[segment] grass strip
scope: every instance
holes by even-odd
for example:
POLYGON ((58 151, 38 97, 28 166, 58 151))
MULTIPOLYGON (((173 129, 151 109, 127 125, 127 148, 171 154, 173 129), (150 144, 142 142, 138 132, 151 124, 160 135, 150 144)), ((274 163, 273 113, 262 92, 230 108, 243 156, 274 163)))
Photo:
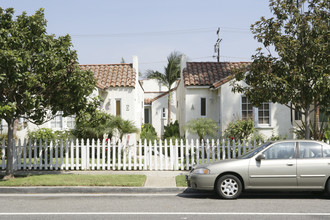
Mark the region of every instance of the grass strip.
POLYGON ((139 187, 143 186, 146 180, 146 175, 104 175, 72 174, 44 174, 42 175, 17 175, 14 179, 6 180, 0 180, 0 186, 114 186, 135 187, 139 187))
POLYGON ((185 177, 185 175, 178 175, 180 176, 176 176, 176 186, 179 187, 187 187, 187 183, 185 177))

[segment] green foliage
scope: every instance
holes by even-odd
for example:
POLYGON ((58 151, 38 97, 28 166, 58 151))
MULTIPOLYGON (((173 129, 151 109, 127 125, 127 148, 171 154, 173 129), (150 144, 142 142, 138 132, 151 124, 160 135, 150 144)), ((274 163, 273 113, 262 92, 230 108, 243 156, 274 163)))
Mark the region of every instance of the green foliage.
MULTIPOLYGON (((311 105, 329 106, 330 101, 329 60, 329 19, 330 15, 329 8, 329 2, 326 0, 315 0, 311 1, 303 0, 298 1, 270 0, 270 10, 275 16, 269 19, 262 17, 261 20, 252 25, 251 30, 257 40, 269 51, 269 47, 274 47, 276 53, 273 57, 272 53, 266 54, 262 51, 262 48, 258 48, 256 53, 252 58, 253 61, 248 69, 240 70, 236 75, 236 81, 244 80, 248 85, 242 85, 236 82, 233 90, 237 92, 244 92, 253 105, 257 106, 264 102, 270 101, 280 103, 289 106, 288 102, 295 108, 303 110, 305 117, 305 126, 309 128, 309 119, 310 115, 314 110, 311 105)), ((310 130, 305 128, 305 138, 310 139, 310 130)))
POLYGON ((142 127, 141 131, 140 138, 142 141, 147 140, 148 142, 151 141, 153 142, 154 140, 158 140, 157 132, 156 131, 154 127, 150 124, 144 124, 142 127))
POLYGON ((181 54, 177 52, 172 52, 167 58, 168 62, 167 66, 164 69, 164 74, 157 71, 147 70, 146 72, 147 78, 154 79, 156 79, 161 83, 167 87, 168 91, 168 125, 170 124, 171 120, 171 104, 170 106, 171 98, 171 91, 170 91, 173 84, 180 77, 181 67, 180 65, 181 61, 181 54))
POLYGON ((71 131, 53 131, 52 129, 46 128, 40 128, 40 129, 33 131, 28 131, 28 135, 27 133, 28 139, 35 140, 40 140, 44 141, 47 140, 49 145, 51 140, 65 140, 74 138, 74 137, 71 133, 71 131))
POLYGON ((224 132, 226 138, 238 140, 246 140, 251 137, 251 136, 254 132, 254 124, 253 120, 249 119, 250 120, 237 120, 233 122, 230 122, 224 132))
POLYGON ((107 113, 101 111, 97 111, 92 114, 88 113, 82 114, 76 118, 76 127, 73 131, 73 134, 80 139, 103 139, 104 135, 108 136, 111 140, 117 130, 119 134, 119 138, 121 141, 124 135, 130 133, 134 133, 139 132, 134 123, 128 120, 124 120, 118 116, 113 116, 107 113))
MULTIPOLYGON (((84 71, 79 68, 77 52, 73 50, 73 46, 69 35, 57 37, 54 35, 48 35, 46 31, 47 22, 45 18, 43 9, 38 10, 34 15, 28 17, 26 11, 14 18, 14 8, 4 9, 0 7, 0 118, 2 118, 8 123, 8 141, 10 146, 12 141, 14 128, 16 119, 23 117, 37 124, 41 124, 48 118, 50 111, 54 116, 58 111, 62 111, 64 117, 69 115, 78 114, 82 111, 93 111, 97 105, 97 100, 88 98, 95 88, 95 81, 91 71, 84 71)), ((13 150, 9 147, 8 154, 8 165, 5 172, 9 175, 13 175, 12 157, 13 150)))
POLYGON ((171 123, 167 126, 164 126, 164 133, 163 138, 165 139, 169 139, 167 140, 171 139, 173 140, 174 139, 180 139, 180 135, 179 124, 177 120, 173 123, 171 123))
POLYGON ((44 141, 46 140, 50 141, 51 140, 55 140, 56 138, 56 136, 53 130, 48 128, 41 128, 35 131, 28 131, 28 138, 32 140, 40 140, 44 141))
POLYGON ((192 133, 194 133, 198 135, 200 140, 204 139, 204 137, 208 135, 213 136, 215 136, 217 132, 218 127, 216 123, 216 122, 209 118, 200 118, 189 121, 184 127, 186 131, 187 130, 192 133))
MULTIPOLYGON (((1 134, 0 135, 0 145, 1 147, 4 139, 5 141, 5 146, 8 146, 8 135, 5 133, 1 134)), ((17 139, 16 135, 14 138, 15 139, 17 139)))
POLYGON ((330 140, 330 129, 329 129, 325 131, 325 135, 324 135, 326 140, 330 140))
POLYGON ((120 135, 120 140, 122 140, 123 136, 123 135, 131 133, 137 133, 138 131, 137 127, 134 124, 134 122, 127 120, 123 120, 121 117, 117 116, 115 118, 115 129, 116 127, 120 135))

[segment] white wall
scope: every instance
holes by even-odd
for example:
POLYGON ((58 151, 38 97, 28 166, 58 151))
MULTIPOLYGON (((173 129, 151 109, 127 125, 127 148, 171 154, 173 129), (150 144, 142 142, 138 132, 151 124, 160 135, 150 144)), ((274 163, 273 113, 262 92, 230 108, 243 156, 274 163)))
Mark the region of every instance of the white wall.
MULTIPOLYGON (((270 103, 271 115, 270 122, 270 126, 264 125, 258 125, 255 119, 255 127, 265 138, 269 138, 273 135, 278 136, 276 135, 281 135, 282 137, 286 136, 289 138, 293 138, 291 131, 292 127, 291 122, 291 116, 290 109, 283 105, 276 103, 270 103)), ((234 120, 241 119, 241 101, 242 93, 233 93, 229 82, 221 86, 221 110, 222 114, 221 121, 221 127, 222 133, 226 129, 227 125, 234 120)), ((254 109, 255 112, 258 109, 254 109)))
MULTIPOLYGON (((185 120, 184 124, 183 124, 179 126, 183 126, 188 122, 195 119, 200 118, 210 118, 216 122, 217 123, 219 123, 219 110, 218 95, 218 91, 216 90, 209 89, 209 87, 203 87, 199 86, 197 87, 185 87, 185 120), (206 116, 201 116, 201 98, 206 98, 206 116)), ((191 138, 198 138, 198 136, 186 132, 186 138, 190 139, 191 138)))

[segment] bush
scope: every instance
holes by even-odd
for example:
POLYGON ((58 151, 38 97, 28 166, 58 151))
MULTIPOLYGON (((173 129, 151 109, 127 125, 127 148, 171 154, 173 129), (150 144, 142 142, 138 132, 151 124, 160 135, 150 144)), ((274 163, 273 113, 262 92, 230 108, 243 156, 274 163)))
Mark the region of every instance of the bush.
POLYGON ((189 132, 197 134, 199 136, 200 142, 206 135, 210 135, 212 136, 216 135, 216 134, 218 127, 215 121, 209 118, 200 118, 189 121, 185 126, 185 130, 188 130, 189 132))
POLYGON ((177 120, 173 123, 171 123, 167 126, 164 126, 164 130, 165 130, 164 132, 163 139, 167 139, 169 141, 170 139, 174 140, 176 139, 180 139, 180 135, 179 124, 177 120))
POLYGON ((150 139, 153 143, 154 140, 158 140, 157 132, 156 132, 154 127, 150 124, 144 124, 142 127, 141 131, 140 138, 142 141, 147 140, 149 143, 150 139))
POLYGON ((230 122, 225 130, 225 137, 230 139, 241 140, 247 140, 254 132, 254 124, 253 120, 249 119, 250 120, 238 120, 234 122, 230 122))

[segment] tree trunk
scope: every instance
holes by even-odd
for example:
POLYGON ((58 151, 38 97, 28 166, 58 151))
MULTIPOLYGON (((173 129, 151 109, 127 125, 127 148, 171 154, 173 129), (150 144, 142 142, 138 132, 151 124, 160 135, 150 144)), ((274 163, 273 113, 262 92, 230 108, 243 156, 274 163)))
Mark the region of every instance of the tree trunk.
POLYGON ((168 120, 167 125, 170 125, 171 119, 171 91, 169 88, 168 99, 168 120))
POLYGON ((6 154, 7 158, 6 173, 6 177, 5 175, 4 179, 9 179, 14 177, 14 174, 13 159, 14 161, 13 154, 14 134, 15 120, 16 119, 11 119, 10 121, 7 121, 8 125, 8 144, 6 154))
POLYGON ((310 105, 307 105, 305 111, 305 139, 308 139, 306 140, 310 139, 310 105))
POLYGON ((314 138, 315 140, 319 140, 321 137, 320 132, 321 134, 320 129, 320 125, 319 120, 320 122, 319 115, 319 110, 320 110, 318 105, 319 104, 315 102, 315 108, 314 123, 314 132, 313 130, 314 138))

